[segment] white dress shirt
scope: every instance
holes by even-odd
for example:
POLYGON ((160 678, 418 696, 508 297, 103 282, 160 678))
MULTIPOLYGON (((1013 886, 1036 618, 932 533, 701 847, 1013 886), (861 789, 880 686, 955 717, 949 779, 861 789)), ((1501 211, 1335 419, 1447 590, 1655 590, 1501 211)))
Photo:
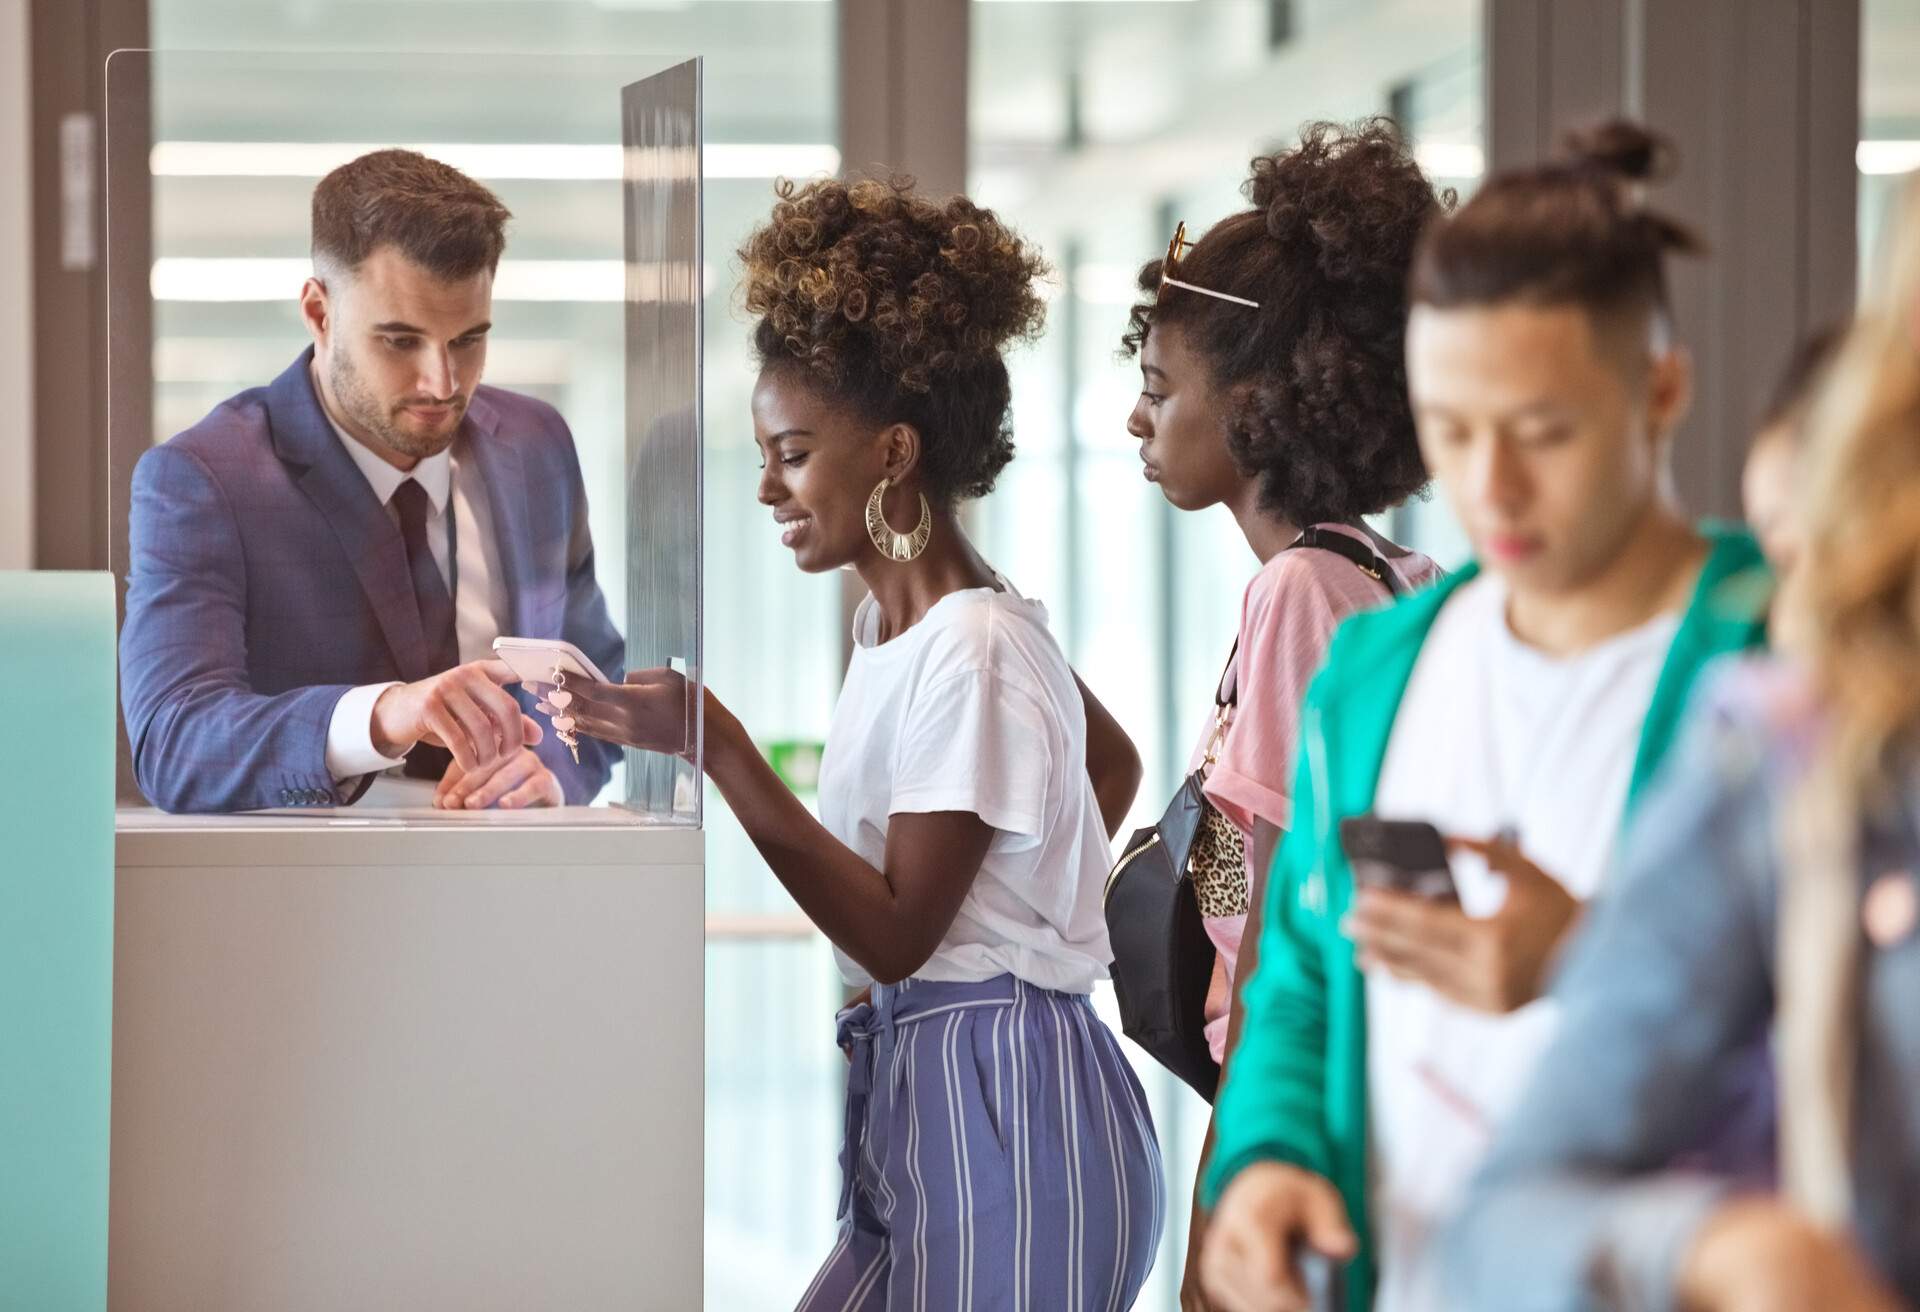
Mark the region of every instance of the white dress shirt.
MULTIPOLYGON (((410 472, 397 469, 351 436, 328 416, 330 426, 397 526, 400 519, 391 497, 406 480, 418 481, 429 500, 428 540, 436 566, 454 594, 457 643, 462 663, 491 658, 493 640, 504 633, 511 614, 485 486, 475 460, 455 460, 451 449, 418 462, 410 472), (458 581, 453 578, 450 537, 457 537, 458 581), (447 508, 453 506, 453 535, 447 532, 447 508)), ((326 767, 336 782, 401 766, 404 757, 385 757, 372 745, 372 709, 382 692, 398 682, 356 686, 337 702, 329 724, 325 754, 326 767)))

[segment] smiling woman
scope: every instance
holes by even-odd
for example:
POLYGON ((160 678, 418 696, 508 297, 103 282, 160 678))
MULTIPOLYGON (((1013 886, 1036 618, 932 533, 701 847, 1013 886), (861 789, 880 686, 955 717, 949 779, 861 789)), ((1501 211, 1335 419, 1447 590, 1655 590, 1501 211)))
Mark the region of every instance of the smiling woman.
MULTIPOLYGON (((1152 1262, 1163 1208, 1159 1152, 1141 1088, 1087 997, 1110 959, 1100 902, 1111 832, 1136 792, 1141 767, 1129 740, 1072 674, 1039 604, 1023 599, 967 540, 957 505, 987 492, 1012 455, 1005 347, 1039 331, 1041 258, 992 213, 962 198, 930 203, 903 181, 780 188, 772 216, 742 247, 760 374, 752 405, 763 469, 758 491, 803 572, 853 568, 872 593, 855 618, 855 651, 827 739, 816 820, 763 760, 740 722, 707 692, 704 766, 777 877, 834 945, 844 980, 867 996, 840 1015, 840 1040, 850 1059, 840 1238, 800 1306, 873 1307, 911 1283, 922 1306, 1087 1308, 1132 1305, 1152 1262)), ((648 749, 687 752, 688 685, 669 671, 643 671, 619 685, 580 684, 570 709, 581 732, 648 749)))

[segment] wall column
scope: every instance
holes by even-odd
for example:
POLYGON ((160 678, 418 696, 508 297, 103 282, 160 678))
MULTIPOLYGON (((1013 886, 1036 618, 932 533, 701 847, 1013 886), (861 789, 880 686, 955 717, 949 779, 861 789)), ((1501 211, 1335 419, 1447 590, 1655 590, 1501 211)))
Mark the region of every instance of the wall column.
MULTIPOLYGON (((838 0, 839 145, 844 177, 886 177, 896 173, 912 176, 923 193, 938 196, 961 192, 966 188, 968 128, 969 0, 838 0)), ((848 572, 842 579, 843 661, 851 659, 852 614, 866 594, 857 576, 848 572)))
POLYGON ((1564 132, 1622 112, 1645 121, 1676 142, 1679 176, 1653 193, 1651 203, 1701 231, 1710 249, 1706 260, 1675 260, 1673 291, 1680 338, 1693 352, 1696 368, 1695 404, 1675 443, 1673 469, 1681 497, 1695 514, 1738 515, 1740 472, 1749 438, 1774 381, 1798 340, 1850 311, 1854 298, 1857 179, 1854 158, 1859 135, 1860 17, 1858 0, 1489 0, 1487 11, 1489 169, 1527 164, 1550 152, 1564 132))

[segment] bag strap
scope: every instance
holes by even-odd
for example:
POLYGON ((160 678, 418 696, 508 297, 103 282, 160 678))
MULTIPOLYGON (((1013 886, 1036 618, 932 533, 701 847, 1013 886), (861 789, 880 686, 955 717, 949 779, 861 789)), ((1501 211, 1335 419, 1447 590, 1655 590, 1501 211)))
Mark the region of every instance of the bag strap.
MULTIPOLYGON (((1403 596, 1403 588, 1397 576, 1384 557, 1370 546, 1342 533, 1322 531, 1318 526, 1309 526, 1282 551, 1303 547, 1329 551, 1347 559, 1369 576, 1382 583, 1393 598, 1403 596)), ((1216 731, 1206 754, 1210 765, 1226 726, 1227 712, 1237 705, 1237 676, 1230 691, 1227 685, 1227 676, 1232 672, 1239 645, 1237 634, 1228 660, 1216 685, 1216 731)))
MULTIPOLYGON (((1384 557, 1370 546, 1342 533, 1324 532, 1316 526, 1310 526, 1282 551, 1303 547, 1328 551, 1346 558, 1369 576, 1382 583, 1392 597, 1399 598, 1404 590, 1395 572, 1384 557)), ((1237 634, 1229 656, 1216 687, 1216 708, 1224 710, 1237 704, 1237 677, 1233 689, 1229 692, 1226 681, 1237 655, 1239 642, 1237 634)))
POLYGON ((1322 530, 1317 526, 1308 526, 1290 547, 1307 547, 1330 551, 1347 559, 1368 575, 1385 586, 1390 595, 1397 598, 1403 594, 1402 586, 1392 568, 1381 554, 1371 546, 1343 533, 1322 530))

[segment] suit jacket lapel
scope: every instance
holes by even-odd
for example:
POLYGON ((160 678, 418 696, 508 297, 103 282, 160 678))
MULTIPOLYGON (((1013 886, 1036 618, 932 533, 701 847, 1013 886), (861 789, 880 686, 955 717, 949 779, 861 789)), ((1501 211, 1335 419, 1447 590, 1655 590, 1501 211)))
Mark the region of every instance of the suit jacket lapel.
POLYGON ((478 394, 470 404, 464 424, 465 453, 475 461, 484 483, 492 517, 495 550, 510 605, 511 636, 544 636, 531 632, 529 584, 533 574, 528 556, 533 540, 529 516, 523 456, 513 436, 498 430, 498 412, 478 394))
POLYGON ((313 390, 309 369, 313 353, 310 347, 268 387, 269 425, 276 454, 283 462, 299 468, 298 485, 320 511, 343 548, 385 638, 401 678, 411 682, 428 676, 428 650, 415 599, 403 538, 333 430, 313 390))

